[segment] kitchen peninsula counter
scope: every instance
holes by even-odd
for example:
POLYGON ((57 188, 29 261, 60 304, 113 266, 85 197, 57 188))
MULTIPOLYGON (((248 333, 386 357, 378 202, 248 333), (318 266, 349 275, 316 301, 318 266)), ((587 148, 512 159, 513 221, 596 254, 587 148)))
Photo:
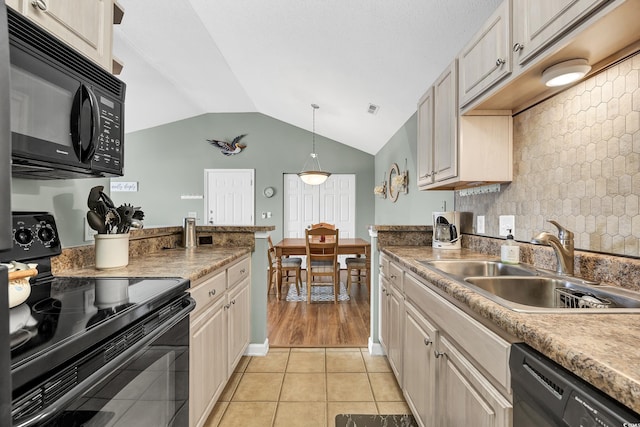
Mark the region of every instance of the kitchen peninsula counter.
POLYGON ((103 270, 98 270, 93 266, 81 268, 65 269, 53 272, 55 276, 96 277, 179 277, 188 278, 192 282, 252 252, 250 247, 224 247, 206 245, 188 249, 183 248, 165 249, 150 253, 143 256, 130 257, 129 264, 125 267, 103 270))
POLYGON ((496 257, 465 249, 458 251, 437 250, 427 246, 386 246, 381 251, 408 270, 429 282, 458 306, 482 320, 485 324, 490 323, 518 341, 524 342, 625 405, 640 413, 640 354, 637 350, 640 343, 640 314, 552 314, 520 313, 507 309, 449 278, 423 266, 416 260, 451 259, 496 259, 496 257))

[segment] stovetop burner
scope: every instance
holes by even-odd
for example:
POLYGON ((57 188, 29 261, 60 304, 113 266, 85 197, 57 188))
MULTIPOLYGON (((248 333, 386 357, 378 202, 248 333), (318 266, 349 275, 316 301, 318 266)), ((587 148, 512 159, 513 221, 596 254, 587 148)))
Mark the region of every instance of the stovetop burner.
POLYGON ((14 390, 41 375, 77 356, 135 322, 139 321, 175 299, 182 297, 190 282, 183 278, 73 277, 53 277, 50 258, 61 254, 61 246, 53 216, 45 212, 13 212, 13 228, 14 244, 12 249, 0 253, 1 261, 33 262, 38 264, 38 275, 30 279, 31 294, 25 302, 10 309, 10 337, 12 378, 14 390))

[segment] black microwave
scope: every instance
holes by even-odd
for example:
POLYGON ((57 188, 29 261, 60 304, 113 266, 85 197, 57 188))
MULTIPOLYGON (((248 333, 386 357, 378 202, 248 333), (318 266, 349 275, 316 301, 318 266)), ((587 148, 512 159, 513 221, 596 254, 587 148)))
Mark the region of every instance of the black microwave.
POLYGON ((10 95, 12 159, 12 173, 13 177, 46 179, 108 177, 123 175, 124 110, 125 84, 116 77, 10 8, 7 8, 10 51, 10 72, 11 82, 10 95))

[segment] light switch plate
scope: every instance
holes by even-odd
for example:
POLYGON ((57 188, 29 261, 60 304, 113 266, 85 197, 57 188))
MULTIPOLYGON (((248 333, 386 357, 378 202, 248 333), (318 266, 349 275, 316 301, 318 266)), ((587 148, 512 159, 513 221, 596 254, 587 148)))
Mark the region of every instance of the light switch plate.
POLYGON ((506 236, 509 234, 509 230, 511 230, 511 234, 514 234, 515 230, 515 215, 499 215, 499 236, 506 236))
POLYGON ((97 234, 97 231, 92 229, 88 224, 87 220, 88 219, 84 218, 84 241, 93 241, 94 239, 93 235, 97 234))
POLYGON ((478 216, 477 219, 476 229, 476 233, 480 234, 484 234, 485 232, 485 217, 483 216, 478 216))

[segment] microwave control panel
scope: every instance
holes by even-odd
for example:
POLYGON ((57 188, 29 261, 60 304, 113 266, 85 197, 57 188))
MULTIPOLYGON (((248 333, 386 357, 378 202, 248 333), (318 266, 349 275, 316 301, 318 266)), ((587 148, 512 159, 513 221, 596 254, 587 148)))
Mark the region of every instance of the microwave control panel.
POLYGON ((112 172, 121 172, 123 167, 123 136, 121 103, 112 101, 109 97, 95 90, 95 92, 100 110, 100 133, 97 140, 94 154, 92 164, 93 169, 112 172))

